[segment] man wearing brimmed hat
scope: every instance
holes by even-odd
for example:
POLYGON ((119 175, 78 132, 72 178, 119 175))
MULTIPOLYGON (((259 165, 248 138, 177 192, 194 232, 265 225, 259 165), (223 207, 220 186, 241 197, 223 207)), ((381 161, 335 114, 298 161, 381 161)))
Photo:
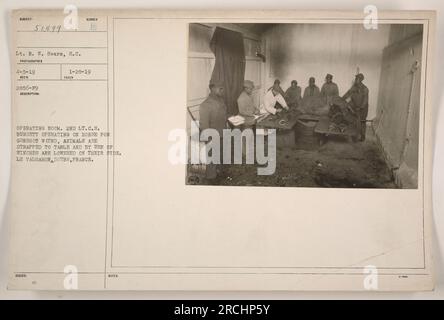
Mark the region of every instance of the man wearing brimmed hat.
POLYGON ((357 122, 357 127, 359 131, 360 135, 360 140, 363 141, 365 140, 366 130, 366 120, 368 113, 368 97, 369 91, 367 87, 362 83, 364 79, 364 74, 360 73, 356 75, 354 83, 350 89, 346 93, 343 97, 344 100, 350 98, 349 104, 358 119, 357 122))
POLYGON ((245 118, 244 127, 251 127, 255 122, 254 116, 259 113, 258 109, 255 105, 252 95, 254 89, 254 85, 253 81, 245 80, 243 86, 243 90, 237 100, 238 107, 239 111, 239 114, 245 118))
POLYGON ((325 78, 325 82, 322 87, 321 90, 321 95, 324 104, 329 106, 331 103, 333 98, 339 96, 339 90, 337 84, 332 81, 333 80, 333 76, 331 74, 327 74, 325 78))

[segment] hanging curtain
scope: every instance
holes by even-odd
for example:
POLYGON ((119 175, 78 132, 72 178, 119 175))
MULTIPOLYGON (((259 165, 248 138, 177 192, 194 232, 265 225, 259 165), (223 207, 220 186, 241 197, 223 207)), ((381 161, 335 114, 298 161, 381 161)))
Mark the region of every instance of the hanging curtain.
POLYGON ((215 56, 215 65, 212 74, 211 80, 220 81, 224 81, 224 89, 225 93, 224 97, 228 110, 228 115, 234 115, 238 114, 237 99, 242 91, 245 72, 245 55, 243 37, 241 33, 217 27, 216 28, 211 41, 210 46, 215 56))

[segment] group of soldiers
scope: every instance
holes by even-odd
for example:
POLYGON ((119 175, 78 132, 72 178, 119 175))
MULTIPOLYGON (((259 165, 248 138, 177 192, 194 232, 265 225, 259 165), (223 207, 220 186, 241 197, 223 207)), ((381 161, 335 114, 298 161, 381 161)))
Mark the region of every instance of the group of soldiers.
POLYGON ((341 97, 340 97, 338 85, 333 82, 333 75, 327 74, 325 78, 325 82, 320 90, 316 84, 314 77, 310 77, 308 85, 305 89, 303 95, 301 95, 301 89, 296 80, 291 81, 291 86, 284 92, 280 86, 280 80, 275 80, 273 87, 277 93, 283 97, 289 107, 297 108, 304 113, 312 113, 317 114, 322 113, 323 109, 325 114, 327 114, 331 106, 340 98, 345 101, 349 100, 347 103, 349 112, 352 112, 357 119, 357 125, 361 141, 365 140, 366 125, 365 123, 368 113, 368 99, 369 89, 363 84, 364 74, 360 73, 355 76, 355 81, 349 90, 341 97))
MULTIPOLYGON (((284 93, 282 89, 277 89, 285 99, 288 105, 294 107, 299 108, 302 112, 317 113, 316 111, 327 107, 326 113, 338 100, 338 98, 347 103, 347 111, 351 113, 356 119, 356 125, 361 141, 365 141, 366 129, 366 121, 368 114, 368 99, 369 91, 367 87, 363 82, 364 78, 364 74, 360 73, 355 76, 354 83, 348 91, 340 98, 338 85, 333 82, 333 75, 327 74, 325 78, 325 82, 320 90, 315 83, 315 78, 310 76, 308 86, 305 88, 303 96, 301 96, 301 88, 297 85, 297 81, 293 80, 290 86, 284 93)), ((276 79, 274 86, 280 87, 280 82, 276 79)))
MULTIPOLYGON (((253 126, 257 115, 266 113, 275 114, 284 109, 294 108, 298 108, 304 113, 316 113, 316 109, 320 109, 324 107, 329 108, 339 96, 339 89, 337 84, 333 82, 333 75, 327 74, 325 78, 325 82, 320 90, 316 84, 314 76, 309 78, 308 86, 305 89, 303 95, 301 95, 301 88, 296 80, 291 81, 290 87, 285 91, 281 88, 279 79, 275 80, 273 86, 268 89, 265 95, 261 106, 257 106, 253 98, 253 93, 255 86, 253 81, 245 80, 243 84, 243 90, 237 100, 239 114, 245 118, 245 127, 253 126)), ((216 129, 221 133, 226 124, 228 114, 226 105, 223 98, 224 94, 224 83, 215 81, 210 83, 210 93, 208 97, 200 106, 200 125, 201 129, 210 128, 216 129)), ((365 140, 366 119, 368 114, 368 98, 369 90, 363 82, 364 78, 364 74, 360 73, 355 76, 355 80, 352 86, 341 98, 347 102, 350 110, 358 120, 358 129, 361 140, 365 140)))
MULTIPOLYGON (((339 95, 339 89, 331 74, 326 74, 325 81, 321 89, 316 85, 314 77, 310 77, 308 86, 305 88, 303 96, 301 96, 301 89, 296 80, 291 81, 291 86, 285 91, 281 88, 279 79, 275 80, 273 86, 268 89, 265 95, 261 106, 257 106, 253 98, 253 93, 255 86, 253 81, 245 80, 243 84, 243 90, 240 94, 237 100, 239 114, 245 118, 244 128, 253 127, 257 116, 263 114, 275 114, 285 109, 306 107, 313 108, 331 107, 335 99, 341 99, 346 102, 349 110, 357 120, 357 128, 361 141, 365 140, 366 126, 366 120, 368 113, 368 96, 369 90, 363 83, 364 75, 360 73, 355 76, 355 81, 349 90, 341 97, 339 95)), ((200 106, 200 129, 203 130, 209 128, 216 129, 222 138, 223 129, 227 128, 228 109, 224 100, 224 83, 219 81, 211 81, 209 85, 210 92, 208 97, 200 106)))

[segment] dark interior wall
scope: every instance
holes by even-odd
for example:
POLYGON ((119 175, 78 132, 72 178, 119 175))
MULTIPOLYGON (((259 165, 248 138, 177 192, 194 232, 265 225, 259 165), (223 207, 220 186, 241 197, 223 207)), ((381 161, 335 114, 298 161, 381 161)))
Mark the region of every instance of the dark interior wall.
POLYGON ((377 113, 374 125, 375 131, 388 160, 389 164, 393 167, 397 182, 405 187, 417 188, 418 156, 420 105, 421 75, 422 49, 422 25, 392 25, 390 32, 389 45, 384 49, 383 56, 381 79, 377 113))
POLYGON ((284 24, 275 26, 266 31, 262 37, 266 55, 268 59, 265 68, 265 88, 270 87, 275 78, 279 78, 285 90, 290 84, 291 80, 296 79, 302 88, 307 87, 309 76, 314 76, 319 87, 322 86, 326 73, 334 74, 334 81, 338 84, 341 95, 345 93, 350 87, 358 70, 364 74, 366 78, 364 82, 369 87, 369 120, 376 116, 376 110, 381 69, 382 51, 389 41, 389 25, 379 25, 377 30, 366 30, 362 24, 284 24))

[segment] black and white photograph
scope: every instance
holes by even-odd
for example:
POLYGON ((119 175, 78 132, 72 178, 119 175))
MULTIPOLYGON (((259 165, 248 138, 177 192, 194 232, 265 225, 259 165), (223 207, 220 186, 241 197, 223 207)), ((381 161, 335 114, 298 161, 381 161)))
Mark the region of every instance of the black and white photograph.
MULTIPOLYGON (((51 9, 45 7, 19 8, 9 0, 3 0, 9 5, 3 9, 4 38, 3 77, 10 85, 4 86, 5 132, 8 148, 3 157, 8 171, 4 179, 0 258, 0 298, 80 298, 97 297, 126 298, 198 297, 210 301, 212 297, 276 299, 320 297, 375 298, 379 291, 383 298, 442 297, 443 218, 440 211, 442 153, 437 147, 442 136, 442 93, 440 79, 443 24, 437 5, 425 2, 422 6, 382 3, 291 8, 275 3, 273 9, 254 3, 243 8, 163 9, 132 7, 87 8, 76 3, 51 9)), ((279 310, 270 303, 204 303, 175 303, 165 308, 165 318, 276 315, 279 310)))
POLYGON ((417 189, 418 184, 418 165, 421 107, 423 24, 399 24, 379 23, 375 25, 339 23, 191 23, 189 27, 187 93, 187 127, 189 138, 186 184, 191 185, 303 187, 343 188, 417 189), (209 128, 215 135, 203 133, 209 128))

